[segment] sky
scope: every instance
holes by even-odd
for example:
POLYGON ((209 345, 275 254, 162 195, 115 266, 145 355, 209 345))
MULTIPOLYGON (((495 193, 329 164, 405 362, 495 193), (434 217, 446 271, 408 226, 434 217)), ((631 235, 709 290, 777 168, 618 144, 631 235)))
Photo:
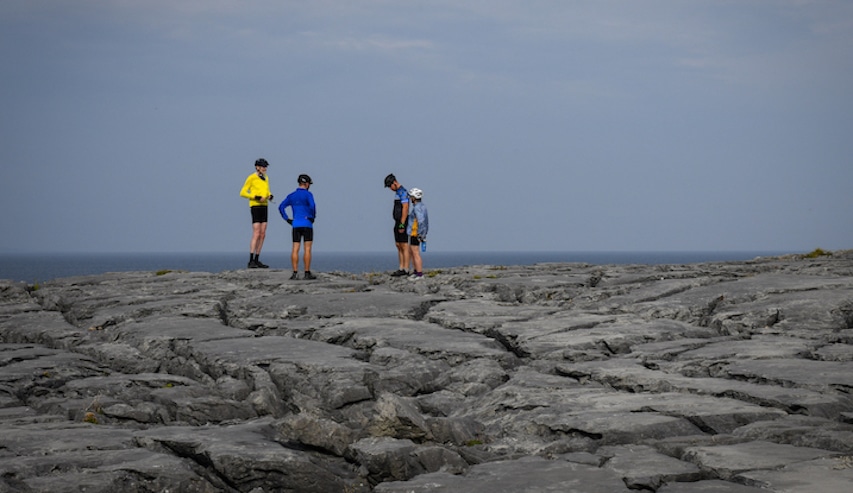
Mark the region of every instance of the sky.
MULTIPOLYGON (((7 0, 0 3, 0 252, 248 252, 252 225, 247 201, 238 194, 257 157, 269 160, 269 180, 277 203, 296 188, 298 174, 309 173, 318 208, 314 252, 393 251, 392 192, 382 186, 385 175, 393 171, 404 186, 422 188, 430 217, 429 251, 807 251, 853 249, 853 2, 845 0, 429 0, 145 0, 7 0)), ((272 205, 264 251, 290 251, 290 229, 272 205)))

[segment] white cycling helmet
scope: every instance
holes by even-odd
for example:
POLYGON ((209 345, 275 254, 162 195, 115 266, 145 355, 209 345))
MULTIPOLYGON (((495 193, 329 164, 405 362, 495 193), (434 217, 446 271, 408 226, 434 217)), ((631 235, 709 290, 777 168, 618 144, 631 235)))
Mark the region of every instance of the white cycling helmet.
POLYGON ((412 197, 418 200, 421 200, 423 196, 423 191, 417 188, 413 188, 409 190, 408 194, 412 197))

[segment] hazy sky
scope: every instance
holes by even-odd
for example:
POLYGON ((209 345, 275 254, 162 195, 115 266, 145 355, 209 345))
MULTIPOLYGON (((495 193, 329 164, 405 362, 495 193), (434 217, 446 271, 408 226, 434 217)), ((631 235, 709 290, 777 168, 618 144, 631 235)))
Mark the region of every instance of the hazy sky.
MULTIPOLYGON (((311 174, 317 205, 315 251, 392 251, 391 191, 383 188, 383 176, 394 171, 404 186, 422 188, 431 219, 430 251, 531 250, 572 251, 718 250, 804 251, 853 247, 853 2, 809 0, 478 0, 256 0, 6 0, 0 3, 0 252, 97 252, 248 251, 251 228, 248 204, 238 193, 258 156, 268 159, 272 191, 279 200, 295 189, 299 173, 311 174)), ((264 251, 290 251, 290 228, 273 209, 264 251)))

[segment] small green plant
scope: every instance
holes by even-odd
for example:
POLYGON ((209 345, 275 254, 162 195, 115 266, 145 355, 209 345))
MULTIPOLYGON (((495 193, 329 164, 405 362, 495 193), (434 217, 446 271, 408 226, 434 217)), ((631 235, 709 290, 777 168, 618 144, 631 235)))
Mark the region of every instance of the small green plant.
POLYGON ((95 396, 91 403, 84 409, 84 416, 83 421, 88 423, 95 424, 99 423, 97 415, 99 414, 103 414, 103 410, 100 401, 100 395, 95 396))
POLYGON ((831 255, 831 252, 826 251, 820 248, 816 248, 816 249, 809 253, 803 256, 806 258, 814 259, 823 256, 827 256, 831 255))
POLYGON ((465 446, 470 447, 480 445, 484 444, 483 443, 483 441, 478 439, 474 439, 467 441, 465 444, 465 446))
POLYGON ((432 278, 442 273, 442 271, 440 270, 432 270, 427 273, 427 277, 432 278))
POLYGON ((162 269, 155 272, 157 276, 162 276, 168 274, 172 272, 172 270, 166 269, 162 269))
POLYGON ((36 279, 32 285, 30 289, 31 292, 34 292, 39 290, 40 289, 40 285, 38 281, 36 279))
POLYGON ((832 467, 836 470, 847 469, 853 469, 853 456, 843 456, 836 458, 837 464, 832 467))
POLYGON ((380 284, 384 277, 381 273, 374 271, 362 274, 367 280, 369 284, 373 285, 380 284))
POLYGON ((355 483, 351 483, 344 486, 344 493, 354 493, 360 491, 364 491, 365 486, 364 483, 360 483, 356 484, 355 483))

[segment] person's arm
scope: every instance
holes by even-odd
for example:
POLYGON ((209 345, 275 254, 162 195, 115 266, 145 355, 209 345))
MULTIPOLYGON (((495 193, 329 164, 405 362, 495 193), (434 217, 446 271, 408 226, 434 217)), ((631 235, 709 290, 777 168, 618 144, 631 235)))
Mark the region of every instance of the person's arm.
POLYGON ((292 221, 288 216, 285 209, 288 205, 289 207, 289 197, 290 199, 289 195, 285 200, 281 202, 278 208, 280 213, 280 214, 284 220, 290 224, 292 224, 292 221))
POLYGON ((405 228, 405 222, 408 217, 409 213, 409 203, 407 200, 406 202, 402 202, 402 212, 400 220, 400 222, 397 226, 399 230, 405 228))
POLYGON ((316 218, 317 213, 316 208, 316 204, 313 197, 313 194, 309 194, 309 221, 313 224, 316 218))
POLYGON ((251 193, 252 177, 251 174, 246 180, 240 192, 240 196, 244 198, 252 200, 255 196, 251 193))
POLYGON ((428 214, 426 207, 420 207, 418 211, 419 213, 417 218, 418 224, 418 237, 425 241, 428 231, 429 227, 428 214))
POLYGON ((265 205, 269 196, 269 190, 267 186, 257 190, 252 186, 260 179, 254 174, 248 177, 241 191, 241 197, 249 199, 250 202, 250 206, 259 205, 265 205), (261 193, 265 193, 267 195, 262 195, 261 193))

